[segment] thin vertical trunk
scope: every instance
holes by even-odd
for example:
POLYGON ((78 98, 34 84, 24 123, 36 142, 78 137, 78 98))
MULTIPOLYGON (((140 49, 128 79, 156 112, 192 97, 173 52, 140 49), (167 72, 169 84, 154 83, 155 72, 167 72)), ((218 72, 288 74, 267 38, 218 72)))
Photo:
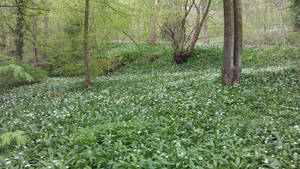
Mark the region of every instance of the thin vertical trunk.
MULTIPOLYGON (((208 18, 206 18, 203 25, 203 43, 205 44, 209 44, 208 29, 208 18)), ((203 4, 202 10, 203 16, 205 13, 205 9, 203 4)))
MULTIPOLYGON (((255 0, 255 22, 257 25, 259 34, 262 34, 261 29, 261 28, 263 24, 262 18, 261 16, 260 7, 261 5, 259 0, 255 0)), ((265 35, 263 42, 262 40, 256 40, 255 44, 262 46, 263 45, 267 43, 268 43, 265 35)))
POLYGON ((233 81, 235 82, 239 82, 240 80, 242 68, 242 56, 243 38, 243 31, 242 12, 242 7, 241 0, 234 0, 234 30, 235 34, 234 43, 234 62, 233 77, 233 81))
POLYGON ((47 42, 48 36, 48 25, 49 19, 47 15, 44 17, 44 42, 43 40, 44 45, 43 43, 44 48, 43 55, 42 54, 44 65, 46 65, 48 56, 47 51, 48 50, 46 50, 48 46, 47 47, 48 41, 47 42))
POLYGON ((21 61, 23 60, 23 56, 24 38, 24 21, 25 23, 24 14, 24 2, 25 4, 24 0, 16 0, 17 9, 16 26, 15 32, 16 34, 15 47, 16 45, 16 56, 17 60, 21 61))
MULTIPOLYGON (((0 47, 0 53, 1 55, 4 51, 6 46, 6 34, 5 36, 6 32, 6 30, 5 32, 1 32, 1 36, 0 47)), ((6 29, 5 28, 4 24, 1 24, 1 29, 4 30, 6 29)))
POLYGON ((211 4, 211 0, 208 0, 207 5, 205 9, 205 11, 201 21, 200 20, 200 7, 202 0, 199 1, 200 4, 196 7, 197 9, 197 18, 196 25, 197 23, 195 30, 192 41, 189 48, 188 55, 192 55, 193 52, 199 36, 201 29, 208 14, 209 9, 211 4))
POLYGON ((284 7, 283 6, 283 2, 281 2, 280 5, 280 24, 283 40, 282 38, 283 44, 284 46, 286 44, 285 39, 286 38, 285 27, 283 19, 283 12, 282 12, 284 7))
POLYGON ((33 37, 32 44, 32 48, 33 56, 34 66, 37 67, 38 67, 38 51, 36 43, 37 43, 37 18, 36 16, 33 16, 32 31, 32 39, 33 37))
POLYGON ((157 33, 155 32, 157 32, 155 23, 154 19, 151 18, 150 23, 151 35, 150 36, 149 45, 154 45, 156 42, 157 37, 157 33))
POLYGON ((87 90, 90 86, 90 79, 89 72, 88 55, 88 30, 89 22, 88 24, 89 20, 89 0, 86 0, 85 15, 84 33, 84 56, 85 72, 85 87, 87 90))
POLYGON ((266 40, 267 38, 266 39, 267 36, 267 19, 268 15, 267 8, 269 6, 265 5, 264 14, 264 24, 263 22, 264 36, 266 40))
MULTIPOLYGON (((150 27, 151 33, 149 41, 149 45, 154 45, 156 42, 157 37, 157 33, 155 32, 157 32, 156 27, 155 18, 154 14, 152 14, 150 20, 150 27)), ((154 11, 155 7, 155 0, 152 0, 151 4, 151 8, 152 12, 156 12, 154 11)))
POLYGON ((223 85, 231 84, 232 83, 233 71, 232 72, 233 67, 234 49, 234 13, 233 0, 223 0, 224 10, 224 41, 223 56, 222 75, 222 81, 223 85))

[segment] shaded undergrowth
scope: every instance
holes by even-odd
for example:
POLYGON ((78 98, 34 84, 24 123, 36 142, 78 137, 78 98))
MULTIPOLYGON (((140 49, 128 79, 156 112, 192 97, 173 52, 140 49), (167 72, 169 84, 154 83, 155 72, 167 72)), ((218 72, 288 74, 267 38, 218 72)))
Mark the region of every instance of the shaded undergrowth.
MULTIPOLYGON (((252 61, 245 59, 244 70, 241 84, 225 87, 221 86, 220 71, 221 61, 205 59, 213 56, 204 52, 212 49, 208 47, 194 56, 187 64, 173 67, 168 56, 161 56, 155 63, 149 63, 143 58, 139 58, 133 63, 127 65, 110 75, 100 76, 94 79, 92 87, 88 90, 83 90, 82 78, 52 78, 41 83, 12 89, 2 92, 0 99, 0 135, 4 133, 18 130, 26 132, 26 146, 19 146, 15 143, 0 147, 0 168, 30 168, 163 168, 299 168, 300 161, 299 152, 300 131, 299 100, 299 87, 300 83, 298 61, 299 55, 283 58, 280 63, 264 55, 252 55, 252 61), (258 65, 251 62, 258 58, 264 60, 258 65)), ((218 47, 213 47, 212 51, 217 53, 214 57, 219 58, 222 50, 218 47)), ((245 58, 249 55, 246 50, 245 58)))

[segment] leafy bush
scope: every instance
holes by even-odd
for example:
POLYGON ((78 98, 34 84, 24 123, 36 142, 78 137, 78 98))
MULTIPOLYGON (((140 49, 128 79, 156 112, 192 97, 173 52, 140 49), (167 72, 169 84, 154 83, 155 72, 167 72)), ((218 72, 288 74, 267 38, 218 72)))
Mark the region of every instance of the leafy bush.
POLYGON ((262 48, 264 49, 257 47, 246 47, 243 51, 243 65, 247 65, 252 66, 261 67, 269 65, 274 65, 285 64, 291 61, 292 60, 298 60, 299 58, 300 48, 289 47, 269 46, 267 47, 262 48))
MULTIPOLYGON (((23 67, 13 64, 11 64, 4 66, 0 67, 0 74, 6 74, 7 77, 12 76, 16 79, 21 81, 23 80, 27 82, 32 82, 33 80, 32 76, 25 72, 23 67)), ((2 80, 4 81, 7 79, 2 80)))
POLYGON ((206 45, 202 45, 204 46, 198 46, 195 48, 194 55, 195 58, 193 59, 200 59, 201 63, 204 64, 209 64, 220 65, 222 63, 223 51, 222 46, 206 45))
POLYGON ((0 68, 0 87, 7 87, 19 85, 32 83, 37 82, 39 82, 47 77, 45 72, 39 69, 33 67, 29 65, 31 64, 19 63, 8 62, 3 64, 2 65, 0 68))
MULTIPOLYGON (((101 54, 89 57, 89 66, 90 72, 92 76, 97 76, 102 75, 120 68, 120 65, 124 65, 131 62, 135 61, 139 57, 141 56, 141 52, 133 47, 131 46, 126 46, 125 44, 121 45, 115 45, 118 43, 111 43, 109 48, 102 52, 101 54)), ((72 57, 61 56, 54 59, 51 64, 52 69, 48 72, 50 76, 58 76, 73 77, 84 76, 84 65, 82 57, 76 57, 74 56, 72 57)))
POLYGON ((15 142, 18 146, 25 145, 26 143, 26 137, 24 136, 25 132, 23 131, 17 130, 13 132, 7 132, 1 135, 0 138, 2 143, 1 144, 2 147, 8 146, 12 144, 14 140, 15 142))

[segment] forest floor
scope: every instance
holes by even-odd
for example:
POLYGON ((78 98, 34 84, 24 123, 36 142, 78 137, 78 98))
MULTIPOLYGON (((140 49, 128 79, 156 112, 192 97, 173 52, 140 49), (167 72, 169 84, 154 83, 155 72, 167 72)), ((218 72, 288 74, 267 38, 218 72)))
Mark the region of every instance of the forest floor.
POLYGON ((88 90, 83 90, 83 78, 50 78, 42 83, 10 89, 1 93, 0 102, 0 135, 9 132, 15 133, 16 137, 5 135, 1 137, 0 158, 0 168, 180 168, 300 168, 300 116, 299 112, 300 98, 300 84, 299 53, 293 54, 298 56, 283 58, 285 51, 280 55, 276 52, 269 56, 268 54, 246 55, 241 83, 225 87, 221 85, 221 71, 220 62, 208 64, 203 64, 199 56, 191 59, 187 64, 172 67, 170 58, 160 58, 156 63, 147 63, 142 59, 123 67, 115 73, 95 78, 92 82, 92 87, 88 90), (3 143, 10 137, 20 142, 3 143))

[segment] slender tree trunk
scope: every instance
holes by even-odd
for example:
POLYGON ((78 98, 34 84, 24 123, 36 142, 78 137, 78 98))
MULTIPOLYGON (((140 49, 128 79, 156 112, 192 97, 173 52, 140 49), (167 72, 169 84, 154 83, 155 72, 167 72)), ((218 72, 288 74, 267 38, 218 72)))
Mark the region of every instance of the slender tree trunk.
MULTIPOLYGON (((154 14, 152 14, 150 20, 150 27, 151 33, 149 41, 149 45, 153 45, 156 43, 157 35, 156 31, 157 33, 155 20, 154 16, 155 18, 154 14)), ((154 10, 155 8, 155 0, 152 0, 151 7, 152 11, 155 12, 154 10)))
POLYGON ((15 47, 16 45, 16 56, 17 60, 21 61, 23 60, 23 56, 24 38, 24 23, 25 21, 24 14, 25 16, 24 9, 25 4, 24 0, 16 0, 17 9, 16 26, 15 32, 16 34, 15 47))
POLYGON ((200 4, 196 7, 197 13, 197 18, 196 25, 197 23, 195 30, 193 38, 189 48, 188 55, 192 55, 194 51, 195 46, 198 40, 199 35, 202 27, 205 21, 208 14, 209 9, 211 4, 211 0, 208 0, 207 5, 205 9, 205 11, 201 21, 200 20, 200 7, 202 0, 200 0, 200 4))
POLYGON ((157 37, 157 33, 155 32, 157 32, 155 23, 154 19, 151 18, 150 23, 151 33, 149 41, 149 45, 154 45, 156 42, 157 37))
POLYGON ((88 30, 89 22, 88 24, 89 20, 89 0, 86 0, 85 15, 84 33, 84 56, 85 72, 85 87, 87 90, 90 86, 90 77, 89 72, 88 55, 88 30))
POLYGON ((233 77, 233 81, 235 82, 239 82, 240 80, 242 68, 242 58, 243 40, 243 31, 242 12, 242 5, 241 0, 234 0, 234 20, 235 30, 234 49, 234 62, 233 77))
POLYGON ((223 56, 222 75, 222 84, 225 85, 230 84, 232 83, 233 71, 232 72, 233 68, 234 48, 234 41, 235 37, 234 30, 234 9, 233 4, 234 4, 233 0, 223 0, 224 10, 224 41, 223 56))
POLYGON ((263 24, 264 34, 264 39, 267 39, 267 16, 268 18, 267 7, 269 6, 265 5, 264 12, 264 20, 263 18, 264 22, 263 24))
POLYGON ((1 29, 4 31, 0 33, 2 34, 0 36, 1 36, 0 47, 0 54, 3 54, 4 51, 7 43, 6 42, 6 37, 7 37, 5 28, 4 24, 1 24, 1 29))
MULTIPOLYGON (((208 18, 206 18, 203 24, 203 43, 205 44, 209 44, 209 40, 208 29, 208 18)), ((205 7, 206 6, 202 5, 202 14, 205 15, 205 7)))
POLYGON ((49 19, 47 15, 44 17, 44 39, 43 43, 45 44, 43 44, 44 48, 42 57, 43 59, 44 65, 46 65, 48 57, 47 50, 48 45, 47 47, 48 41, 47 42, 48 37, 48 27, 49 19))
POLYGON ((208 28, 208 24, 207 20, 206 20, 203 26, 203 43, 205 44, 209 44, 209 39, 208 28))
POLYGON ((38 51, 36 43, 37 43, 37 18, 36 16, 33 16, 32 31, 32 39, 33 37, 32 44, 32 48, 33 56, 34 66, 37 67, 38 67, 38 51))
POLYGON ((283 19, 283 11, 284 7, 283 6, 283 2, 280 2, 280 9, 281 7, 280 12, 280 24, 282 35, 281 37, 283 37, 282 41, 283 43, 284 46, 286 44, 286 40, 285 42, 286 38, 285 27, 283 19))

